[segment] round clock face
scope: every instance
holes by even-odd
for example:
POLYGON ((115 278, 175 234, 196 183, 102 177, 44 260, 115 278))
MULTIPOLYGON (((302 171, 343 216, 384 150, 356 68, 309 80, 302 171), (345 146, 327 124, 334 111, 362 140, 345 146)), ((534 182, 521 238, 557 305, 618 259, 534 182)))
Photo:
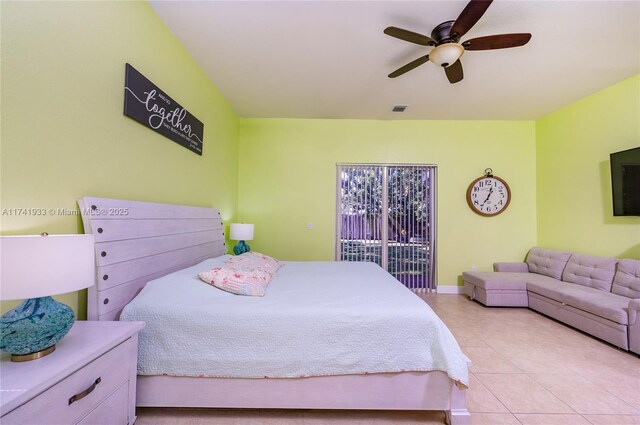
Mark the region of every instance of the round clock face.
POLYGON ((485 216, 494 216, 499 214, 506 209, 510 202, 511 197, 510 188, 504 180, 494 176, 483 176, 473 181, 470 185, 467 191, 467 201, 471 209, 478 214, 485 216))

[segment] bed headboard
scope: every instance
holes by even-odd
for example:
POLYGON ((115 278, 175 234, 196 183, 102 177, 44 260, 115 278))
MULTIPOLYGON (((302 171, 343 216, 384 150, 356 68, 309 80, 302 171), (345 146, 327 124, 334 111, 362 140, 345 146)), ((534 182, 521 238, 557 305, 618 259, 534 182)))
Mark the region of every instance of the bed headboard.
POLYGON ((134 298, 147 282, 177 270, 191 266, 205 259, 226 254, 223 222, 217 209, 209 208, 87 197, 78 200, 85 232, 95 236, 96 285, 89 287, 87 309, 88 320, 118 320, 120 312, 127 303, 134 298))

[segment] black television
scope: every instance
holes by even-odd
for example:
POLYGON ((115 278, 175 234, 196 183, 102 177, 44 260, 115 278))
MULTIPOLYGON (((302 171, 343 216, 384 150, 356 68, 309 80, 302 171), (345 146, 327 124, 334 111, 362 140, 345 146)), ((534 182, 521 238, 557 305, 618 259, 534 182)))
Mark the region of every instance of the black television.
POLYGON ((613 216, 640 216, 640 147, 610 154, 611 176, 612 182, 613 216))

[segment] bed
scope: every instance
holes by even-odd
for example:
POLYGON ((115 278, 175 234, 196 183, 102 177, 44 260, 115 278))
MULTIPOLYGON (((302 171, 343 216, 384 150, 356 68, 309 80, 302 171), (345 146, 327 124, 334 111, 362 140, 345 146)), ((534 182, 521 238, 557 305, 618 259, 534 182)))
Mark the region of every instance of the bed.
POLYGON ((79 200, 85 231, 95 236, 97 284, 88 292, 88 320, 146 320, 148 332, 141 336, 137 401, 138 406, 236 408, 354 409, 391 410, 442 410, 449 424, 466 424, 471 419, 465 405, 465 388, 468 381, 468 361, 446 327, 430 308, 376 265, 363 263, 285 263, 271 283, 265 297, 244 297, 228 294, 197 280, 197 272, 227 260, 223 224, 217 209, 87 197, 79 200), (429 338, 435 342, 429 350, 416 349, 415 338, 429 338), (199 354, 216 350, 216 358, 236 361, 233 367, 199 354), (385 322, 403 332, 379 331, 385 322), (265 349, 265 341, 276 342, 265 349), (196 338, 206 334, 211 338, 196 338))

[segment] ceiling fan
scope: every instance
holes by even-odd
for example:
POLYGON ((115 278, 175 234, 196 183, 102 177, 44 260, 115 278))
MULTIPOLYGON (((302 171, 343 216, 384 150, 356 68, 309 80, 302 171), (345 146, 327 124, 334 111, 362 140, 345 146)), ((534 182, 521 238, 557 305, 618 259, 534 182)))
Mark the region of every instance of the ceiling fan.
POLYGON ((391 78, 395 78, 429 61, 444 68, 447 77, 451 84, 457 83, 463 79, 463 70, 460 58, 466 50, 487 50, 517 47, 527 44, 531 38, 531 33, 502 34, 480 37, 460 42, 461 37, 469 31, 483 15, 494 0, 471 0, 455 21, 446 21, 436 26, 431 33, 431 37, 392 26, 385 29, 384 33, 390 36, 413 43, 434 48, 429 53, 401 67, 387 76, 391 78))

